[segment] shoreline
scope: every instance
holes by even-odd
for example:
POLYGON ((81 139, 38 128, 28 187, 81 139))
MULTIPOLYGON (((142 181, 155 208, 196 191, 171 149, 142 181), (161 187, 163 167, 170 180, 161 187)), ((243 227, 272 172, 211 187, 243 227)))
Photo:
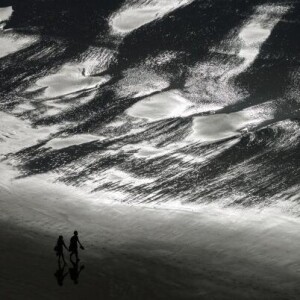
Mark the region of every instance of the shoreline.
POLYGON ((298 285, 300 277, 300 261, 298 253, 300 248, 300 220, 283 216, 267 214, 256 214, 250 211, 228 211, 214 210, 199 212, 157 209, 124 205, 101 204, 96 198, 87 199, 74 188, 57 183, 50 183, 38 177, 13 180, 14 171, 7 171, 6 177, 0 180, 1 209, 0 216, 0 244, 2 273, 1 277, 0 296, 15 295, 8 299, 86 299, 157 299, 275 299, 297 299, 300 289, 298 285), (53 248, 59 234, 64 235, 67 244, 74 229, 78 229, 80 238, 86 250, 80 253, 85 268, 80 276, 79 283, 74 291, 74 286, 69 277, 63 287, 58 286, 53 275, 57 267, 56 257, 53 248), (32 288, 36 293, 31 296, 32 288))

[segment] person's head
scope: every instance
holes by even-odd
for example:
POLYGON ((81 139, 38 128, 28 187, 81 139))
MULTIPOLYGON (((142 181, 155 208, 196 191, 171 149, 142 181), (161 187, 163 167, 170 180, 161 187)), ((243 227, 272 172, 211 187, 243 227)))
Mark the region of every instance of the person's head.
POLYGON ((63 240, 63 236, 61 235, 60 234, 58 239, 60 240, 63 240))
POLYGON ((74 235, 78 236, 76 235, 78 235, 78 231, 75 230, 74 233, 74 235))

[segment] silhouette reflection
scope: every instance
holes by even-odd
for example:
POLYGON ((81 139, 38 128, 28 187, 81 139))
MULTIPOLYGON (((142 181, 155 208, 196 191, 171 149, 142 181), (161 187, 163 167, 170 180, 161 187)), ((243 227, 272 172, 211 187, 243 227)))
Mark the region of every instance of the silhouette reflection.
POLYGON ((79 263, 78 261, 74 262, 71 259, 72 267, 73 268, 69 268, 69 272, 68 272, 70 275, 71 280, 73 280, 74 284, 78 284, 78 281, 79 275, 81 272, 85 267, 86 266, 82 265, 79 268, 79 263))
POLYGON ((63 282, 65 278, 68 274, 70 272, 66 271, 65 273, 65 268, 66 264, 63 264, 63 267, 61 267, 61 263, 59 261, 58 265, 58 269, 54 274, 55 278, 56 276, 57 283, 59 286, 63 286, 63 282))

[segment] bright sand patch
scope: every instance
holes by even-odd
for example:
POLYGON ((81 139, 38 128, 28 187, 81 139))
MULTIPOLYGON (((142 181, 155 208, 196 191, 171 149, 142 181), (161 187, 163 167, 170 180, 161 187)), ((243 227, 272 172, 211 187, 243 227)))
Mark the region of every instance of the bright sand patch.
POLYGON ((191 103, 186 99, 180 95, 181 94, 174 90, 172 91, 164 92, 147 98, 135 104, 127 110, 127 114, 133 117, 146 119, 150 121, 154 121, 171 117, 181 116, 185 110, 191 106, 191 103))
POLYGON ((10 7, 1 7, 0 10, 0 23, 5 21, 9 19, 11 16, 13 12, 12 6, 8 6, 10 7))
POLYGON ((194 0, 153 0, 151 1, 139 1, 135 4, 131 5, 129 4, 123 8, 121 8, 120 12, 113 15, 110 20, 110 25, 114 34, 126 34, 146 24, 162 17, 166 14, 178 8, 186 5, 192 2, 194 0))

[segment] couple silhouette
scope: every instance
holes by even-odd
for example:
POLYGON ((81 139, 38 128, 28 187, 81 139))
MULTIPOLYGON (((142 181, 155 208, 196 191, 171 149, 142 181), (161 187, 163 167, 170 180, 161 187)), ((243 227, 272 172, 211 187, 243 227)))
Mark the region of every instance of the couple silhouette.
POLYGON ((68 248, 65 243, 62 235, 59 236, 55 247, 54 249, 56 252, 57 257, 58 255, 58 262, 60 266, 61 258, 63 261, 65 266, 66 262, 64 256, 63 248, 70 252, 70 259, 71 263, 78 263, 80 259, 79 260, 78 253, 78 244, 80 247, 80 249, 84 250, 84 248, 80 242, 78 236, 78 231, 75 230, 73 235, 70 240, 70 244, 68 248), (72 258, 75 254, 76 262, 73 261, 72 258))
POLYGON ((80 272, 84 269, 84 265, 83 265, 79 267, 79 262, 80 260, 78 256, 78 244, 80 247, 80 249, 84 250, 84 248, 80 242, 78 236, 78 231, 74 231, 74 235, 71 238, 69 247, 67 247, 65 243, 62 235, 59 236, 55 247, 54 248, 58 257, 58 269, 55 273, 54 275, 56 278, 58 285, 62 286, 65 278, 69 273, 71 279, 73 280, 74 284, 78 284, 78 279, 80 272), (70 252, 70 261, 72 265, 72 267, 67 271, 65 271, 66 262, 64 256, 64 250, 63 248, 70 252), (72 259, 73 255, 75 255, 76 260, 75 263, 72 259), (63 266, 61 266, 61 260, 64 262, 63 266))

